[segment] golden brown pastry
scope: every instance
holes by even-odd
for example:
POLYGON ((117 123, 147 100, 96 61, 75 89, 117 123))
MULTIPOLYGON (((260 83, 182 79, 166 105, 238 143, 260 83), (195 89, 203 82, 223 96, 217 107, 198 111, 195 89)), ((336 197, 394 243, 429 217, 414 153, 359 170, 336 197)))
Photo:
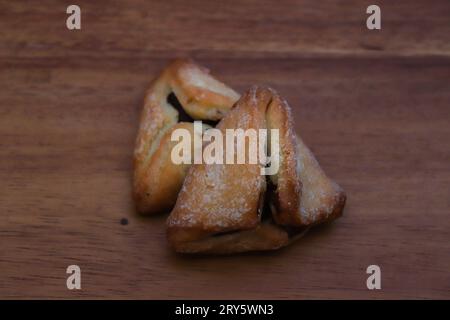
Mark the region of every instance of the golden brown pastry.
POLYGON ((271 205, 273 217, 277 224, 286 226, 297 227, 309 226, 325 222, 336 218, 342 214, 342 210, 345 204, 346 196, 342 188, 326 176, 312 153, 298 135, 294 132, 293 121, 290 108, 285 100, 274 94, 273 98, 267 113, 268 127, 280 129, 280 168, 277 175, 270 176, 274 189, 271 195, 271 205))
POLYGON ((302 183, 297 170, 297 163, 298 159, 296 135, 294 129, 293 119, 291 114, 291 110, 285 101, 280 98, 274 91, 271 102, 267 110, 266 116, 268 129, 279 129, 279 169, 277 174, 268 177, 272 187, 270 196, 272 211, 276 208, 278 210, 272 215, 277 223, 283 225, 297 225, 297 213, 300 207, 301 203, 300 199, 302 194, 302 183))
MULTIPOLYGON (((345 195, 341 188, 325 175, 312 154, 295 134, 290 107, 271 89, 253 87, 238 101, 236 105, 222 120, 216 128, 222 131, 226 129, 279 129, 279 139, 280 151, 278 174, 266 178, 260 174, 261 164, 203 164, 191 166, 178 197, 176 204, 167 221, 168 240, 177 252, 190 253, 206 253, 223 254, 249 251, 272 250, 285 246, 302 234, 310 226, 340 216, 345 202, 345 195), (272 214, 267 214, 267 207, 271 208, 272 214)), ((245 145, 239 152, 248 152, 248 145, 245 145)))
MULTIPOLYGON (((247 164, 200 164, 191 166, 178 197, 176 204, 167 221, 169 241, 178 252, 228 253, 258 250, 266 250, 280 248, 288 243, 288 235, 284 230, 273 224, 261 222, 261 218, 266 190, 266 178, 261 173, 261 164, 247 164)), ((266 129, 265 111, 271 100, 271 90, 252 88, 240 99, 236 105, 222 120, 216 127, 224 133, 226 129, 266 129)), ((238 152, 244 152, 248 154, 249 144, 244 144, 238 152)))
POLYGON ((186 118, 217 121, 221 119, 239 98, 237 93, 210 75, 208 70, 197 65, 191 61, 185 60, 176 60, 163 70, 161 74, 151 85, 146 94, 137 137, 134 155, 134 197, 138 211, 144 214, 156 213, 170 210, 175 203, 178 192, 181 187, 188 165, 183 164, 177 165, 170 160, 170 152, 174 144, 170 139, 173 130, 180 127, 185 128, 193 132, 193 124, 188 122, 179 122, 181 113, 186 118), (182 105, 179 112, 174 105, 178 103, 182 105))

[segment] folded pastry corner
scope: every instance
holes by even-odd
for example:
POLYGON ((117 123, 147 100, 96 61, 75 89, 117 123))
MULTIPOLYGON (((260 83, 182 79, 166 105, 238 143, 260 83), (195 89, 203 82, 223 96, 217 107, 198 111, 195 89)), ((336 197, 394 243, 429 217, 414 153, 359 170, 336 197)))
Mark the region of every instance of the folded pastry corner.
POLYGON ((327 176, 312 153, 299 136, 297 136, 297 148, 298 152, 297 165, 297 171, 303 184, 301 200, 301 206, 299 211, 300 221, 299 225, 315 225, 333 220, 341 216, 346 202, 346 193, 338 184, 327 176))
POLYGON ((191 61, 181 60, 176 60, 173 64, 174 71, 171 78, 171 85, 173 92, 187 113, 195 120, 207 120, 218 121, 224 116, 238 99, 240 95, 232 89, 209 74, 209 70, 203 67, 198 66, 191 61))
POLYGON ((173 144, 170 139, 173 130, 182 127, 192 131, 194 126, 190 121, 196 119, 214 121, 220 120, 239 98, 239 94, 209 74, 208 70, 197 65, 189 60, 175 60, 163 70, 159 77, 153 81, 145 96, 144 105, 141 115, 134 155, 134 172, 133 195, 137 209, 140 213, 147 214, 169 211, 174 205, 189 165, 175 164, 171 161, 170 154, 173 144))

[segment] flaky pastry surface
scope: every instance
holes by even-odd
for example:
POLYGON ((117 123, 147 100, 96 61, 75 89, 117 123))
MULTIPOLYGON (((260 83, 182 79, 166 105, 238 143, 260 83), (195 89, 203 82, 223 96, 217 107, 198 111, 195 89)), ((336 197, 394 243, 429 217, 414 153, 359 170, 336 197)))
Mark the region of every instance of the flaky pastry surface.
POLYGON ((148 214, 169 211, 174 205, 189 165, 182 164, 176 165, 170 160, 170 152, 174 144, 169 140, 173 130, 182 127, 192 131, 193 127, 192 123, 186 122, 179 123, 179 113, 175 107, 168 102, 169 95, 174 93, 185 112, 194 119, 218 121, 233 105, 239 97, 236 92, 209 74, 208 70, 197 65, 189 60, 176 60, 163 70, 159 77, 153 81, 146 93, 137 136, 134 154, 134 198, 138 211, 144 214, 148 214))

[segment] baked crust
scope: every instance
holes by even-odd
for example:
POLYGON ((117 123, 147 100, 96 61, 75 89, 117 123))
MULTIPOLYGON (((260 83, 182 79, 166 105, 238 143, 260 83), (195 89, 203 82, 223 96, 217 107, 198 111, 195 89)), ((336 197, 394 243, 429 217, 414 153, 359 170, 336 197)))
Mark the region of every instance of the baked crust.
POLYGON ((184 127, 192 132, 192 123, 178 123, 179 113, 167 100, 169 94, 174 93, 185 111, 194 119, 207 120, 219 120, 233 105, 239 97, 236 92, 210 75, 208 70, 197 65, 189 60, 176 60, 164 69, 158 78, 154 80, 146 93, 137 136, 134 154, 134 186, 133 194, 138 212, 148 214, 169 211, 175 203, 177 194, 181 187, 188 165, 174 165, 170 158, 170 152, 174 144, 170 140, 171 132, 178 127, 184 127))
MULTIPOLYGON (((170 243, 177 252, 226 254, 249 251, 274 250, 287 245, 304 234, 310 226, 334 219, 341 215, 346 199, 345 192, 335 182, 328 178, 309 149, 295 132, 291 110, 286 101, 270 88, 253 87, 239 99, 237 93, 210 75, 208 70, 186 60, 176 60, 163 70, 147 91, 139 127, 134 155, 134 198, 139 212, 148 214, 167 211, 173 209, 167 221, 167 234, 170 243), (168 101, 169 94, 174 94, 184 110, 192 119, 216 121, 222 119, 216 127, 224 133, 228 129, 279 129, 279 171, 275 175, 268 177, 261 175, 262 164, 223 164, 175 165, 171 159, 171 151, 176 143, 170 140, 173 130, 181 128, 189 130, 192 137, 195 133, 192 122, 179 122, 179 112, 168 101), (264 207, 267 214, 263 214, 264 207)), ((248 142, 236 153, 245 153, 248 159, 248 142)), ((271 146, 269 134, 266 144, 271 146)))
POLYGON ((287 245, 290 240, 287 232, 282 228, 271 223, 262 223, 251 229, 231 233, 197 237, 193 240, 187 241, 180 236, 185 232, 192 233, 185 229, 176 227, 168 229, 168 237, 170 242, 177 252, 184 253, 226 254, 247 252, 250 251, 265 251, 278 249, 287 245))
MULTIPOLYGON (((202 164, 193 164, 190 168, 178 197, 176 204, 168 219, 169 229, 176 226, 194 230, 196 234, 203 233, 208 234, 228 232, 237 230, 254 228, 259 222, 261 199, 266 189, 265 177, 260 175, 261 164, 202 164)), ((228 113, 216 127, 224 134, 226 129, 265 129, 265 121, 263 109, 267 106, 268 101, 264 101, 263 96, 265 92, 252 89, 238 101, 234 108, 228 113)), ((248 145, 244 145, 242 150, 236 152, 248 152, 248 145)))
POLYGON ((276 223, 280 225, 295 227, 304 227, 322 223, 340 216, 346 200, 346 194, 339 185, 327 177, 312 153, 297 134, 294 131, 291 109, 285 100, 275 93, 267 113, 267 120, 271 128, 280 128, 280 168, 277 175, 271 176, 271 182, 276 186, 271 195, 271 204, 273 217, 276 223))
POLYGON ((296 226, 315 225, 335 219, 342 215, 346 200, 346 194, 341 187, 327 176, 312 153, 299 136, 297 136, 297 172, 303 184, 303 190, 301 198, 301 206, 299 211, 300 223, 296 226))
POLYGON ((239 100, 234 108, 222 120, 216 127, 222 131, 226 129, 278 129, 280 146, 279 169, 277 174, 269 177, 270 188, 267 187, 266 177, 260 175, 261 165, 235 165, 200 164, 191 166, 178 197, 176 204, 167 221, 167 234, 170 244, 177 252, 225 254, 249 251, 274 250, 287 245, 300 237, 313 225, 334 219, 341 215, 346 197, 342 189, 333 181, 327 177, 310 151, 294 131, 293 120, 289 105, 273 89, 253 87, 239 100), (262 221, 263 202, 267 196, 273 217, 262 221))
POLYGON ((300 217, 297 213, 301 205, 302 183, 296 168, 298 158, 299 158, 292 114, 291 110, 286 101, 281 98, 275 91, 273 97, 266 114, 268 129, 279 129, 279 169, 277 174, 270 176, 270 181, 274 187, 270 197, 272 207, 277 208, 272 213, 274 219, 277 224, 289 226, 296 226, 301 225, 300 217))
MULTIPOLYGON (((191 166, 178 197, 176 204, 167 221, 167 233, 169 241, 176 251, 188 253, 200 252, 217 253, 226 253, 259 250, 267 250, 280 248, 288 243, 288 234, 282 229, 270 223, 261 224, 261 219, 266 189, 266 179, 261 174, 262 164, 249 164, 200 164, 191 166)), ((272 98, 272 91, 268 89, 253 87, 239 100, 235 106, 222 120, 216 127, 224 133, 226 129, 266 129, 266 123, 265 114, 272 98)), ((241 150, 235 151, 248 154, 249 144, 244 144, 241 150)))

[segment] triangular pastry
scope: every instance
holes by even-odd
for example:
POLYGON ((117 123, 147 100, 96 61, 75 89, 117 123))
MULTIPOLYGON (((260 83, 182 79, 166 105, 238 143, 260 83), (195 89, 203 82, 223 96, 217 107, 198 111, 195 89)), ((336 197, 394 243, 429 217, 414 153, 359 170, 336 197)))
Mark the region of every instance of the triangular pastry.
POLYGON ((169 241, 176 251, 188 253, 214 253, 218 254, 276 249, 285 246, 305 231, 309 226, 333 219, 339 216, 345 203, 345 194, 340 187, 326 176, 309 150, 295 133, 290 106, 272 90, 254 87, 245 94, 217 126, 218 129, 279 129, 279 170, 277 174, 269 177, 259 175, 261 165, 238 165, 234 164, 214 165, 203 164, 191 166, 177 200, 176 204, 167 221, 167 231, 169 241), (267 207, 271 207, 271 217, 267 212, 267 207), (263 212, 264 202, 268 204, 263 212))
POLYGON ((178 192, 181 187, 188 165, 184 164, 177 165, 171 161, 170 152, 175 144, 170 141, 171 134, 174 129, 181 128, 189 129, 193 134, 193 124, 184 120, 190 121, 194 119, 217 121, 224 116, 240 96, 233 90, 210 75, 208 70, 203 68, 188 60, 176 60, 163 70, 161 74, 151 85, 146 94, 137 137, 134 155, 134 197, 138 211, 147 214, 169 211, 175 203, 178 192))
MULTIPOLYGON (((288 243, 288 235, 282 228, 270 223, 263 223, 261 218, 264 205, 264 199, 266 191, 266 178, 261 173, 262 164, 247 164, 197 164, 190 167, 174 208, 167 221, 169 242, 180 252, 226 253, 274 249, 284 246, 288 243)), ((225 134, 225 129, 266 129, 265 113, 272 97, 272 91, 265 89, 252 88, 239 100, 235 106, 222 120, 216 128, 225 134)), ((238 152, 248 153, 249 146, 247 142, 238 152)))

